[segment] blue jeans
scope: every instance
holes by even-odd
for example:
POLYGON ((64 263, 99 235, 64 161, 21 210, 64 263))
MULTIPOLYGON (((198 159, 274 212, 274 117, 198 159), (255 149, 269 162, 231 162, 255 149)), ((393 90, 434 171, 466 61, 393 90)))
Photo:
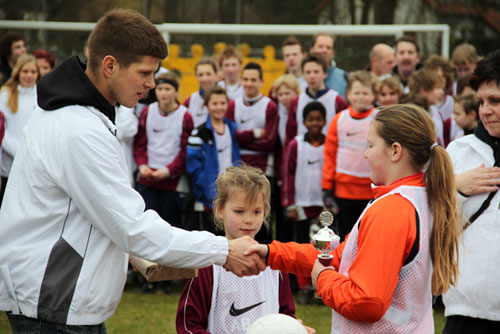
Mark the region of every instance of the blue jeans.
POLYGON ((20 315, 16 315, 9 313, 7 313, 11 328, 13 334, 107 334, 107 330, 105 324, 103 323, 99 325, 70 325, 51 323, 38 319, 30 318, 20 315))

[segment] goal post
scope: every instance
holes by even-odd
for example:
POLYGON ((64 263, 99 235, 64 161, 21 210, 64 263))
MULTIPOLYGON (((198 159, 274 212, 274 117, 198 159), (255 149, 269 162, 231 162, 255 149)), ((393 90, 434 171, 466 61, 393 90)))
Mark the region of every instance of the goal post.
MULTIPOLYGON (((391 36, 397 38, 408 32, 438 32, 441 36, 441 56, 449 58, 450 36, 450 27, 446 24, 422 24, 400 25, 286 25, 264 24, 206 24, 184 23, 165 23, 156 25, 168 42, 172 34, 186 34, 251 35, 291 35, 310 36, 321 32, 331 34, 338 36, 391 36)), ((96 23, 77 22, 31 21, 0 20, 0 29, 41 30, 84 31, 91 31, 96 23)))

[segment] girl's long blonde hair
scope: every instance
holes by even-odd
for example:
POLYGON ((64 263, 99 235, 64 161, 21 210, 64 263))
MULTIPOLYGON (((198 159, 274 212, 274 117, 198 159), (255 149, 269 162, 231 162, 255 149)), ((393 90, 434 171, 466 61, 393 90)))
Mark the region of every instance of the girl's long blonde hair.
POLYGON ((8 99, 7 103, 12 113, 16 113, 18 109, 18 105, 19 95, 18 86, 20 83, 19 77, 22 69, 26 64, 30 63, 34 63, 37 69, 38 76, 36 81, 38 82, 40 75, 39 69, 36 65, 36 58, 31 55, 22 55, 18 60, 12 72, 11 78, 8 80, 2 88, 8 90, 8 99))
POLYGON ((433 266, 432 281, 432 291, 436 295, 446 292, 451 284, 455 285, 458 275, 458 242, 462 231, 461 222, 461 216, 457 207, 457 199, 454 173, 450 158, 444 148, 439 145, 435 146, 436 140, 436 135, 433 122, 428 113, 421 108, 414 105, 407 104, 382 107, 375 117, 378 133, 389 146, 397 142, 407 150, 415 167, 421 169, 426 168, 424 176, 426 186, 428 201, 433 217, 433 221, 430 239, 430 253, 433 266))

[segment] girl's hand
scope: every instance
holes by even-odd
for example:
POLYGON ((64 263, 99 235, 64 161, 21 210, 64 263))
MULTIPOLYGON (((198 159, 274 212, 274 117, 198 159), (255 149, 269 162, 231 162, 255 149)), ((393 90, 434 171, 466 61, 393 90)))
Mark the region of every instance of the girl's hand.
POLYGON ((322 265, 318 259, 316 260, 311 273, 311 278, 313 286, 317 289, 317 282, 319 274, 324 270, 327 269, 335 270, 336 269, 332 266, 330 266, 326 267, 322 265))
POLYGON ((251 245, 244 253, 244 255, 246 255, 257 254, 261 259, 264 262, 264 264, 268 254, 268 249, 267 245, 261 244, 253 244, 255 245, 251 245))

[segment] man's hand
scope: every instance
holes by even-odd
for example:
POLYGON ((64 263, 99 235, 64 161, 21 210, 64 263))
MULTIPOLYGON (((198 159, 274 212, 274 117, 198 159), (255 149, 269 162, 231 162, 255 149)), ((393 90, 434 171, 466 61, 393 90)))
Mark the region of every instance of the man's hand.
POLYGON ((322 265, 318 259, 316 260, 311 273, 311 278, 313 286, 317 289, 317 283, 318 277, 321 271, 322 271, 325 269, 330 269, 334 270, 336 269, 332 266, 326 267, 322 265))
POLYGON ((138 167, 139 173, 140 176, 147 179, 151 177, 152 175, 153 170, 148 166, 144 164, 138 167))
POLYGON ((458 191, 467 196, 470 196, 483 193, 487 193, 495 191, 499 189, 498 185, 500 185, 500 167, 487 167, 483 164, 478 167, 462 173, 456 175, 456 186, 458 191))
POLYGON ((155 170, 151 172, 151 177, 157 180, 162 180, 168 178, 170 175, 169 169, 166 167, 155 170))
POLYGON ((247 236, 232 240, 229 240, 229 251, 226 262, 223 267, 227 270, 232 272, 239 277, 255 275, 266 269, 266 266, 260 257, 256 254, 244 255, 245 252, 251 245, 258 244, 255 240, 247 236))
POLYGON ((334 198, 331 190, 329 189, 322 189, 322 191, 323 203, 326 208, 331 211, 332 214, 334 215, 338 214, 340 210, 338 205, 334 198))

